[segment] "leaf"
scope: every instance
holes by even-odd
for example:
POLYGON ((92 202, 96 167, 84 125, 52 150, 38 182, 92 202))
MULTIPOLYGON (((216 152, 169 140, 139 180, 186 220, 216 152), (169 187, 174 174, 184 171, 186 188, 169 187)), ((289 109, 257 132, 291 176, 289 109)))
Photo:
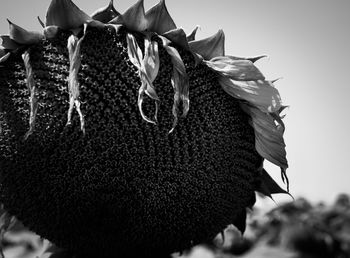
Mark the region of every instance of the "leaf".
POLYGON ((139 0, 139 1, 128 9, 126 10, 124 14, 118 16, 108 23, 115 24, 119 24, 123 25, 129 29, 129 30, 138 31, 145 31, 147 28, 147 20, 145 16, 145 14, 143 0, 139 0))
POLYGON ((217 33, 210 37, 200 40, 195 41, 191 41, 189 42, 189 46, 191 51, 198 54, 204 58, 205 60, 209 60, 215 57, 219 56, 223 56, 225 55, 224 51, 225 36, 223 31, 219 30, 217 33))
POLYGON ((72 30, 76 29, 80 27, 85 23, 87 23, 93 19, 81 10, 70 0, 52 0, 47 12, 46 17, 46 26, 50 26, 52 25, 57 26, 65 30, 72 30))
POLYGON ((204 63, 213 70, 219 73, 220 75, 225 76, 234 80, 242 81, 259 80, 264 80, 265 78, 261 72, 254 65, 251 61, 247 60, 238 59, 238 60, 228 56, 219 56, 215 57, 208 61, 204 60, 204 63))
POLYGON ((176 44, 187 50, 189 50, 189 47, 185 32, 184 31, 182 28, 179 28, 168 31, 162 35, 171 41, 171 42, 176 44))
POLYGON ((283 137, 284 130, 280 127, 276 126, 275 122, 272 116, 268 113, 264 113, 259 109, 250 105, 245 104, 241 104, 242 109, 251 117, 251 123, 254 129, 255 133, 255 144, 257 152, 264 158, 268 160, 274 164, 280 167, 282 171, 282 175, 285 176, 285 171, 288 167, 288 163, 286 157, 285 145, 283 137))
POLYGON ((43 34, 38 32, 28 31, 13 23, 9 20, 7 20, 9 24, 9 30, 10 38, 16 42, 16 43, 28 45, 37 43, 44 38, 43 34))
POLYGON ((189 35, 187 35, 187 40, 188 42, 196 40, 195 39, 195 38, 197 31, 200 27, 197 25, 189 35))
POLYGON ((120 13, 115 9, 113 4, 113 0, 110 0, 109 4, 108 5, 97 10, 90 16, 95 20, 99 21, 103 23, 107 23, 116 17, 120 15, 120 13))
POLYGON ((149 10, 146 14, 146 18, 148 23, 147 27, 148 31, 155 32, 160 35, 164 34, 166 32, 176 29, 176 26, 167 9, 164 0, 160 0, 160 2, 149 10))
POLYGON ((247 81, 242 81, 234 80, 230 78, 223 76, 219 76, 219 82, 222 87, 227 93, 236 98, 244 100, 248 102, 252 105, 258 108, 264 112, 278 112, 282 105, 281 97, 277 89, 269 82, 265 80, 247 81))
POLYGON ((261 174, 261 183, 257 189, 255 190, 271 198, 272 200, 272 194, 276 194, 281 193, 289 194, 289 193, 280 187, 272 178, 266 171, 265 169, 262 169, 261 174))
POLYGON ((13 40, 11 39, 9 35, 0 35, 1 42, 0 46, 5 49, 10 50, 15 50, 19 48, 21 46, 13 40))

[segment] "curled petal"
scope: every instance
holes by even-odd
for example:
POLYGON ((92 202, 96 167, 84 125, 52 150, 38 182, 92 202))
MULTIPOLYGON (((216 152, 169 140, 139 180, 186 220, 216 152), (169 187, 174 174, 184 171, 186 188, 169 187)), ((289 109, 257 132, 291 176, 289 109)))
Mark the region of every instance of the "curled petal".
POLYGON ((9 24, 9 26, 10 38, 16 42, 20 44, 26 44, 24 45, 34 44, 40 42, 44 37, 42 33, 32 31, 28 31, 15 24, 8 20, 9 24))
POLYGON ((109 4, 106 6, 101 8, 94 12, 91 16, 94 20, 97 20, 103 23, 107 23, 119 15, 121 14, 115 9, 113 4, 113 0, 111 0, 109 4))
POLYGON ((180 46, 187 50, 189 50, 189 47, 185 32, 184 31, 182 28, 178 28, 169 31, 163 34, 163 36, 170 40, 172 42, 179 45, 180 46))
POLYGON ((57 26, 63 29, 68 30, 76 29, 80 27, 85 23, 93 19, 81 10, 70 0, 52 0, 47 12, 46 17, 46 26, 50 26, 52 25, 57 26))
POLYGON ((194 41, 189 42, 190 50, 195 53, 199 54, 201 56, 206 60, 209 60, 215 57, 219 56, 223 56, 225 55, 224 51, 224 47, 225 37, 223 30, 219 30, 216 34, 212 36, 202 40, 194 41))
POLYGON ((128 33, 127 38, 128 53, 129 59, 139 71, 139 76, 141 80, 141 85, 139 89, 138 98, 138 105, 140 113, 143 119, 148 122, 156 124, 158 110, 159 104, 158 105, 159 99, 153 86, 153 82, 156 77, 158 73, 159 67, 159 63, 158 44, 155 42, 151 42, 150 35, 146 35, 145 42, 145 55, 143 58, 142 52, 135 38, 132 34, 128 33), (151 99, 155 100, 156 112, 155 110, 154 120, 152 120, 144 114, 142 106, 145 92, 151 99))
POLYGON ((188 42, 196 40, 195 39, 195 37, 198 29, 200 28, 198 24, 188 36, 187 34, 187 40, 188 42))
POLYGON ((19 48, 21 46, 13 40, 11 39, 9 35, 0 35, 1 42, 0 46, 5 49, 10 50, 14 50, 19 48))
POLYGON ((256 80, 264 80, 265 78, 261 72, 254 65, 251 61, 245 60, 240 60, 234 59, 228 56, 218 56, 220 57, 215 57, 209 61, 205 61, 206 65, 215 71, 222 75, 230 78, 234 80, 241 80, 245 81, 256 80))
POLYGON ((124 14, 120 15, 113 19, 110 23, 115 24, 119 24, 123 25, 129 29, 129 30, 140 31, 145 31, 147 28, 147 21, 145 15, 143 0, 139 0, 136 4, 127 9, 124 14))
POLYGON ((149 10, 146 14, 146 18, 148 23, 148 25, 147 29, 150 31, 155 32, 158 34, 162 34, 171 30, 176 29, 176 26, 167 9, 164 0, 160 0, 160 2, 149 10))
POLYGON ((264 80, 250 81, 240 81, 234 80, 224 76, 219 76, 219 82, 223 89, 229 94, 234 97, 247 101, 254 106, 258 107, 262 112, 277 112, 280 108, 282 104, 279 92, 270 82, 264 80))
POLYGON ((251 123, 254 129, 255 133, 255 143, 257 152, 264 158, 276 165, 280 167, 282 172, 282 176, 286 178, 288 184, 288 179, 285 174, 285 172, 288 167, 288 163, 286 158, 285 143, 283 137, 284 129, 283 129, 275 124, 275 119, 268 113, 263 112, 259 109, 250 105, 245 104, 241 104, 242 109, 251 117, 251 123))
POLYGON ((177 50, 173 47, 169 46, 170 41, 166 37, 160 36, 162 40, 164 48, 170 56, 173 64, 173 74, 171 83, 174 89, 174 102, 172 112, 173 112, 174 120, 173 126, 169 133, 173 131, 176 125, 178 120, 179 106, 182 101, 182 116, 186 116, 189 110, 189 80, 186 71, 185 66, 180 55, 177 50))

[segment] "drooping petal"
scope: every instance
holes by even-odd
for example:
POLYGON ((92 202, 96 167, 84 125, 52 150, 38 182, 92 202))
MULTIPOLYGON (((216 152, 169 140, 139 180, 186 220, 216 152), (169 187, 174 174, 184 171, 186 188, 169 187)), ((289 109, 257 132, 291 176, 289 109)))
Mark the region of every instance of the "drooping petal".
POLYGON ((106 6, 99 9, 94 12, 91 16, 94 20, 97 20, 103 23, 107 23, 119 15, 121 14, 115 9, 113 4, 113 0, 110 0, 109 4, 106 6))
POLYGON ((173 112, 174 120, 173 126, 169 133, 173 131, 176 126, 178 120, 179 106, 182 101, 182 117, 186 116, 189 110, 189 80, 186 71, 185 66, 179 53, 175 48, 170 46, 170 42, 166 37, 160 36, 162 40, 164 48, 170 56, 173 64, 173 74, 171 83, 174 89, 174 102, 172 112, 173 112))
POLYGON ((201 40, 193 41, 189 42, 190 50, 195 53, 199 54, 201 56, 206 60, 209 60, 215 57, 220 56, 224 56, 225 54, 224 46, 225 40, 225 36, 223 30, 219 30, 217 33, 210 37, 201 40))
POLYGON ((129 29, 129 30, 138 31, 145 31, 147 28, 147 20, 145 14, 144 5, 143 0, 139 0, 139 1, 128 9, 123 14, 118 16, 111 21, 110 22, 110 23, 115 24, 119 24, 123 25, 129 29))
POLYGON ((25 139, 26 139, 33 133, 35 125, 35 123, 38 107, 37 90, 36 85, 34 79, 34 75, 31 63, 30 62, 30 55, 29 51, 25 51, 22 55, 22 57, 26 71, 26 82, 29 94, 30 111, 29 124, 29 129, 25 135, 25 139))
POLYGON ((0 46, 5 49, 10 50, 14 50, 19 48, 21 46, 13 40, 11 39, 9 35, 0 35, 1 42, 0 46))
POLYGON ((220 57, 215 57, 208 61, 204 60, 204 63, 209 67, 220 74, 220 75, 225 76, 234 80, 244 81, 255 80, 264 80, 265 78, 263 75, 251 61, 247 60, 240 60, 234 59, 228 56, 218 56, 220 57))
POLYGON ((285 174, 285 172, 288 167, 288 163, 286 157, 285 143, 283 137, 284 129, 276 125, 273 117, 268 113, 264 113, 259 109, 250 105, 245 104, 241 104, 242 109, 251 117, 251 123, 254 129, 255 133, 255 143, 257 152, 264 158, 281 168, 282 177, 287 179, 287 189, 288 187, 288 179, 285 174))
POLYGON ((80 40, 77 36, 73 35, 68 38, 68 42, 67 46, 69 55, 70 66, 69 71, 68 83, 69 99, 69 108, 67 118, 67 125, 71 124, 71 119, 74 107, 75 107, 79 115, 80 119, 81 130, 85 133, 85 121, 80 107, 81 103, 79 99, 80 95, 80 86, 78 78, 78 74, 81 64, 81 55, 80 53, 81 45, 86 33, 87 24, 84 24, 84 33, 80 40))
POLYGON ((234 80, 224 76, 219 76, 219 82, 222 87, 227 93, 236 98, 246 100, 254 106, 258 107, 262 112, 277 112, 282 104, 279 92, 270 82, 264 80, 250 81, 240 81, 234 80))
POLYGON ((188 36, 187 34, 187 40, 188 42, 196 40, 195 39, 195 38, 197 31, 200 27, 198 24, 188 36))
POLYGON ((46 17, 46 26, 54 25, 59 27, 65 30, 71 30, 76 29, 80 27, 84 24, 92 20, 92 18, 84 12, 77 7, 71 0, 52 0, 47 12, 46 17))
POLYGON ((13 23, 9 20, 7 20, 9 24, 9 30, 10 38, 16 42, 20 44, 30 45, 31 44, 35 44, 39 42, 44 38, 43 34, 39 32, 29 31, 28 31, 13 23))
POLYGON ((146 14, 146 18, 148 23, 148 28, 147 26, 148 31, 155 32, 161 35, 166 32, 176 29, 176 26, 168 11, 164 0, 160 0, 160 2, 149 10, 146 14))
POLYGON ((156 77, 158 73, 159 67, 159 63, 158 46, 156 42, 152 42, 149 34, 145 39, 145 55, 143 58, 142 52, 135 38, 131 33, 127 33, 127 39, 128 53, 129 59, 139 71, 139 76, 141 80, 141 85, 139 89, 138 98, 138 105, 140 113, 143 119, 148 122, 156 124, 158 108, 158 103, 159 99, 153 86, 153 82, 156 77), (155 100, 156 109, 153 121, 144 114, 142 106, 145 92, 150 98, 155 100))
POLYGON ((172 42, 178 45, 187 50, 189 50, 189 47, 186 35, 183 29, 181 28, 177 28, 172 30, 171 30, 163 34, 163 36, 170 40, 172 42))

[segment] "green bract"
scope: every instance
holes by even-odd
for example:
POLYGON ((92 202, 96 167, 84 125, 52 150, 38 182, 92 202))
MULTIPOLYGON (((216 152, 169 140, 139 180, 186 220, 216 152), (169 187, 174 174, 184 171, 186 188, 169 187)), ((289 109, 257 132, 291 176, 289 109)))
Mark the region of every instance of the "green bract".
POLYGON ((211 239, 229 224, 234 224, 244 232, 246 208, 254 205, 256 190, 270 197, 274 193, 285 193, 263 169, 263 160, 267 159, 281 168, 283 179, 288 166, 283 138, 284 126, 280 113, 284 108, 278 90, 267 80, 253 63, 263 57, 243 58, 225 55, 223 30, 208 39, 195 40, 196 27, 189 35, 175 25, 163 1, 146 12, 141 0, 121 14, 110 3, 89 16, 68 0, 53 0, 49 7, 42 32, 30 32, 10 22, 10 34, 1 36, 0 58, 0 130, 1 200, 10 213, 15 215, 34 231, 55 243, 82 255, 92 254, 100 257, 127 256, 157 257, 188 248, 197 243, 211 239))

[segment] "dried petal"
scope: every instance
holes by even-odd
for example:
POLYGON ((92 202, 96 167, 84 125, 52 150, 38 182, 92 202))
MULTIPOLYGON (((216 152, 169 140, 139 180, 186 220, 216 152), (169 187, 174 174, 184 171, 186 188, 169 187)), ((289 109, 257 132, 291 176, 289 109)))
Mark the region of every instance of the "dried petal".
POLYGON ((254 106, 258 107, 261 111, 266 112, 276 112, 280 109, 282 102, 278 90, 269 82, 264 80, 250 81, 240 81, 234 80, 224 76, 219 76, 219 82, 222 87, 227 93, 236 98, 245 100, 254 106))
POLYGON ((166 37, 160 36, 162 40, 164 48, 170 56, 173 64, 173 74, 171 82, 175 92, 174 97, 174 102, 172 112, 173 112, 174 120, 173 126, 169 133, 173 131, 177 123, 178 119, 179 108, 180 102, 182 102, 183 112, 182 116, 186 116, 189 110, 189 80, 186 71, 185 66, 180 55, 177 50, 173 47, 169 46, 170 42, 166 37))
POLYGON ((119 24, 123 25, 129 29, 129 30, 140 31, 145 31, 147 28, 147 20, 145 16, 145 14, 143 0, 139 0, 136 4, 127 9, 124 14, 118 16, 111 21, 109 22, 112 24, 119 24))
POLYGON ((99 21, 103 23, 107 23, 119 15, 121 14, 115 9, 113 4, 113 0, 111 0, 109 4, 106 6, 99 9, 92 14, 91 17, 95 20, 99 21))
POLYGON ((172 42, 179 45, 180 46, 187 50, 189 50, 189 47, 186 35, 183 29, 182 28, 178 28, 169 31, 163 34, 163 36, 170 40, 172 42))
POLYGON ((44 37, 42 33, 32 31, 28 31, 15 24, 8 20, 9 24, 9 28, 10 38, 16 42, 20 44, 26 44, 24 45, 35 44, 41 41, 44 37))
POLYGON ((52 0, 47 12, 46 17, 46 26, 54 25, 66 30, 70 30, 80 28, 83 24, 93 20, 86 13, 81 10, 70 0, 52 0))
POLYGON ((84 35, 79 39, 76 35, 72 35, 68 38, 68 42, 67 47, 68 48, 70 65, 69 72, 68 84, 69 96, 70 101, 69 102, 69 108, 67 117, 68 117, 67 121, 67 125, 71 123, 71 119, 74 106, 78 112, 80 119, 81 129, 85 134, 85 122, 83 114, 82 114, 80 106, 81 104, 79 99, 80 95, 80 86, 78 78, 78 73, 80 68, 81 62, 81 55, 80 53, 81 45, 86 33, 87 23, 84 26, 84 35))
POLYGON ((158 73, 159 67, 159 61, 158 46, 156 42, 151 42, 150 35, 146 35, 145 42, 145 55, 143 58, 142 52, 135 38, 132 34, 128 33, 127 35, 128 55, 130 60, 135 66, 139 71, 139 76, 141 80, 141 85, 139 89, 138 100, 138 105, 140 113, 143 119, 148 122, 156 124, 158 108, 159 104, 158 103, 159 99, 153 86, 153 82, 156 77, 158 73), (154 120, 152 120, 145 115, 142 108, 143 101, 144 97, 144 92, 151 98, 155 100, 156 109, 154 117, 154 120))
POLYGON ((195 53, 199 54, 201 56, 206 60, 209 60, 215 57, 219 56, 223 56, 225 55, 224 50, 224 46, 225 36, 223 31, 219 30, 216 34, 210 37, 201 40, 189 42, 190 50, 195 53))
POLYGON ((212 58, 210 61, 204 61, 206 65, 223 76, 225 76, 234 80, 244 81, 255 80, 264 80, 265 78, 261 72, 254 65, 251 61, 239 59, 239 60, 232 58, 229 56, 221 56, 212 58))
POLYGON ((160 2, 149 10, 146 14, 146 18, 148 23, 148 28, 147 26, 148 31, 156 32, 156 33, 161 35, 162 34, 171 30, 177 29, 176 28, 176 26, 167 9, 164 0, 160 0, 160 2))

